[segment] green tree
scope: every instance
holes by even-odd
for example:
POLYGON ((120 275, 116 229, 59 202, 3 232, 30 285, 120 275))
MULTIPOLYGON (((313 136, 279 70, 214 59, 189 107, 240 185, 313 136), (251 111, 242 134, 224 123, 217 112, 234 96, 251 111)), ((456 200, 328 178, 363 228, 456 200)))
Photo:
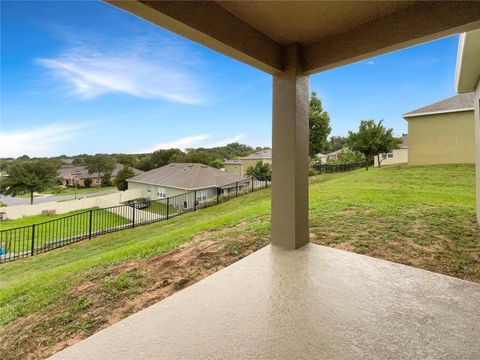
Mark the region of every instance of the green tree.
POLYGON ((77 157, 72 160, 71 164, 75 166, 81 166, 85 165, 85 163, 83 159, 84 158, 78 157, 77 157))
POLYGON ((390 151, 394 149, 387 150, 392 146, 398 146, 398 142, 392 141, 393 135, 393 129, 386 129, 383 125, 383 120, 379 120, 378 125, 374 120, 370 119, 371 120, 362 120, 360 124, 358 132, 349 131, 349 146, 353 151, 357 151, 365 156, 365 165, 367 172, 368 170, 369 164, 374 158, 376 156, 383 152, 390 151))
POLYGON ((263 180, 271 177, 271 167, 269 163, 264 163, 263 161, 259 161, 254 165, 256 166, 252 166, 248 167, 246 171, 246 175, 250 177, 254 177, 258 179, 263 180))
POLYGON ((105 173, 111 174, 115 168, 116 165, 115 162, 111 156, 104 154, 96 154, 85 159, 86 164, 89 174, 96 173, 99 178, 102 173, 107 174, 105 173))
POLYGON ((224 164, 224 162, 223 161, 219 159, 216 159, 212 161, 209 164, 209 166, 219 169, 223 168, 224 164))
POLYGON ((151 158, 152 163, 154 168, 156 168, 164 166, 175 161, 173 160, 184 156, 184 154, 180 149, 176 149, 172 148, 173 149, 167 149, 165 150, 161 149, 156 151, 152 153, 151 158))
POLYGON ((115 184, 118 189, 119 190, 124 191, 128 189, 128 184, 127 179, 132 177, 135 176, 135 172, 130 168, 128 166, 124 166, 122 170, 119 171, 117 175, 115 180, 115 184))
POLYGON ((130 154, 116 154, 115 157, 116 162, 129 167, 133 167, 135 168, 138 161, 136 155, 130 154))
POLYGON ((11 163, 8 168, 8 175, 1 180, 0 187, 0 194, 15 196, 25 193, 30 193, 30 203, 33 204, 33 196, 34 192, 41 192, 55 185, 58 178, 58 172, 60 165, 58 161, 44 160, 26 161, 16 160, 11 163))
POLYGON ((148 154, 147 156, 145 156, 137 162, 136 168, 144 171, 148 171, 154 169, 150 154, 149 156, 148 154))
POLYGON ((340 164, 356 162, 364 160, 364 156, 360 153, 356 151, 351 150, 348 146, 345 146, 339 154, 338 152, 337 159, 329 162, 329 163, 336 164, 340 164))
POLYGON ((329 144, 327 138, 331 131, 329 114, 325 110, 324 112, 321 101, 318 97, 316 92, 312 91, 309 108, 309 154, 311 158, 314 158, 316 154, 329 149, 329 144))
POLYGON ((347 137, 339 136, 331 136, 329 140, 329 151, 333 151, 332 152, 345 148, 348 144, 348 139, 347 137))

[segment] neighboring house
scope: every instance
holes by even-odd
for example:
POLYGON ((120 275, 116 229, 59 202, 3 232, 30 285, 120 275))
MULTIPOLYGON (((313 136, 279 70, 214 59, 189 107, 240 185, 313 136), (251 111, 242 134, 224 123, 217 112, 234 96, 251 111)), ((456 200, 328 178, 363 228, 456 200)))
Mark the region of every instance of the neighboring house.
POLYGON ((224 163, 224 171, 227 173, 234 174, 239 176, 243 176, 244 173, 242 160, 226 160, 224 163))
POLYGON ((260 161, 264 163, 272 164, 272 150, 270 148, 257 151, 249 155, 238 160, 226 160, 224 164, 225 172, 238 175, 244 176, 246 172, 249 167, 253 167, 260 161))
POLYGON ((148 171, 127 180, 128 184, 128 189, 141 189, 144 197, 154 200, 180 195, 195 190, 197 204, 216 197, 218 193, 224 194, 229 192, 236 191, 237 185, 239 190, 249 182, 243 177, 233 174, 227 173, 206 165, 197 163, 172 163, 159 168, 148 171))
POLYGON ((407 113, 402 116, 408 121, 409 142, 408 147, 408 164, 413 165, 448 164, 475 163, 475 137, 474 114, 474 92, 460 94, 421 108, 407 113))
MULTIPOLYGON (((381 159, 380 166, 386 165, 390 165, 402 163, 408 163, 408 134, 402 134, 402 142, 399 146, 398 149, 394 149, 392 152, 388 153, 380 154, 381 159)), ((374 166, 378 168, 378 158, 379 157, 375 156, 374 161, 374 166)))
POLYGON ((328 162, 328 157, 327 155, 322 153, 318 153, 316 156, 317 159, 320 164, 324 164, 328 162))
MULTIPOLYGON (((60 167, 59 174, 60 180, 63 186, 71 186, 76 185, 80 187, 84 187, 86 178, 92 179, 92 187, 101 186, 103 173, 100 173, 100 177, 97 173, 89 173, 87 168, 84 166, 67 166, 69 165, 60 167)), ((111 181, 114 181, 119 171, 123 169, 124 165, 120 164, 116 164, 116 166, 111 175, 111 181)), ((136 175, 143 173, 143 171, 137 169, 131 168, 136 175)))
POLYGON ((331 161, 339 160, 338 159, 338 155, 343 152, 343 148, 329 153, 324 155, 327 157, 326 158, 326 162, 331 161))

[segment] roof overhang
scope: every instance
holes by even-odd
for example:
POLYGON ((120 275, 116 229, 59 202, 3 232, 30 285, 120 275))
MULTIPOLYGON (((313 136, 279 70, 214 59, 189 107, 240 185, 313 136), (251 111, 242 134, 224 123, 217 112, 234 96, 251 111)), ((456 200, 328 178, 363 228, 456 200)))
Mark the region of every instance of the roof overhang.
POLYGON ((301 50, 302 66, 303 73, 311 74, 438 38, 480 28, 480 8, 477 1, 320 1, 183 1, 105 0, 109 3, 196 42, 271 74, 284 71, 284 53, 287 46, 296 43, 301 50))
POLYGON ((410 118, 412 118, 424 116, 441 114, 452 113, 462 112, 469 111, 474 111, 474 107, 470 108, 454 109, 449 110, 437 111, 409 114, 403 114, 402 116, 406 121, 410 118))
POLYGON ((461 34, 459 41, 456 72, 456 76, 455 80, 456 90, 459 93, 464 93, 474 91, 478 82, 480 81, 480 30, 476 30, 470 32, 461 34))

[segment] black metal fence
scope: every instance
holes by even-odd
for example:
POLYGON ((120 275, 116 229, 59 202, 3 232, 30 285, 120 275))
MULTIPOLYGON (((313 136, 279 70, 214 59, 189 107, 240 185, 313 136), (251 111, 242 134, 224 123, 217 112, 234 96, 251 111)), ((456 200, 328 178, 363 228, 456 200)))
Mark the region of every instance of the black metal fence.
POLYGON ((216 205, 230 198, 238 196, 271 186, 271 176, 261 177, 251 177, 245 180, 215 188, 191 191, 180 195, 155 200, 147 199, 138 199, 121 205, 99 209, 93 209, 67 216, 31 225, 2 230, 0 230, 0 263, 16 260, 23 257, 32 256, 65 246, 79 241, 103 234, 169 219, 187 212, 216 205))
POLYGON ((359 161, 357 162, 346 163, 336 164, 322 164, 318 163, 313 165, 313 168, 319 173, 330 173, 343 172, 350 171, 365 167, 365 161, 359 161))

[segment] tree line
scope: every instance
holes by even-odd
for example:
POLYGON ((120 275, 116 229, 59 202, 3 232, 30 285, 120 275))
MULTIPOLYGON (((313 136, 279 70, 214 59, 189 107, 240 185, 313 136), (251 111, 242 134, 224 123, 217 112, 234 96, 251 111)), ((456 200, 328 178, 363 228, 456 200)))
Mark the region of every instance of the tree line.
MULTIPOLYGON (((75 156, 71 164, 78 166, 85 166, 90 174, 95 174, 102 179, 102 185, 111 185, 111 175, 115 168, 117 163, 124 165, 123 169, 119 171, 116 177, 116 186, 121 190, 127 190, 127 179, 135 175, 133 168, 147 171, 164 166, 170 163, 200 163, 217 168, 222 168, 226 159, 238 159, 264 148, 258 147, 254 148, 247 145, 236 143, 232 143, 222 147, 187 149, 183 151, 179 149, 160 149, 152 153, 140 154, 101 154, 91 155, 83 154, 75 156)), ((373 159, 377 155, 379 167, 382 161, 381 154, 392 152, 401 143, 401 139, 395 137, 391 128, 387 129, 383 125, 383 120, 361 120, 358 131, 349 131, 347 137, 335 136, 329 137, 331 130, 329 114, 323 109, 322 102, 314 90, 310 95, 309 112, 309 153, 312 163, 318 154, 327 151, 343 150, 338 156, 340 162, 352 162, 364 159, 366 170, 373 159)), ((58 184, 58 172, 63 159, 69 158, 65 155, 54 158, 31 158, 25 155, 15 159, 0 159, 0 170, 9 172, 7 176, 3 176, 0 182, 0 193, 13 196, 29 193, 33 204, 33 192, 42 192, 58 184)), ((247 170, 247 174, 270 173, 269 165, 260 163, 247 170)), ((84 183, 87 187, 91 184, 91 180, 84 183)))

